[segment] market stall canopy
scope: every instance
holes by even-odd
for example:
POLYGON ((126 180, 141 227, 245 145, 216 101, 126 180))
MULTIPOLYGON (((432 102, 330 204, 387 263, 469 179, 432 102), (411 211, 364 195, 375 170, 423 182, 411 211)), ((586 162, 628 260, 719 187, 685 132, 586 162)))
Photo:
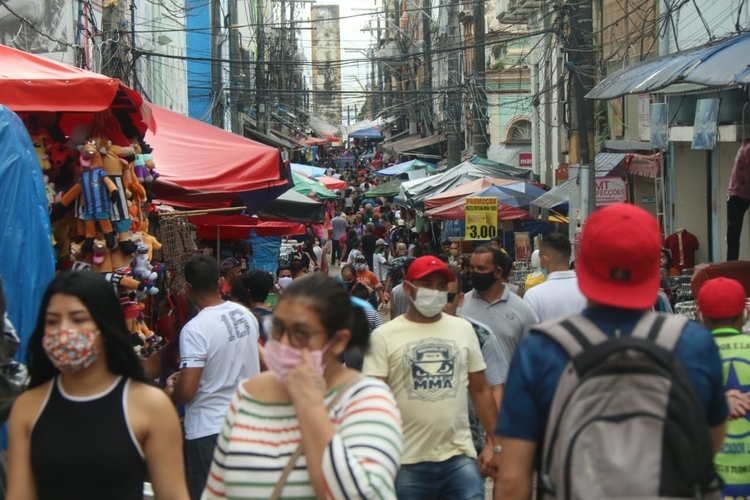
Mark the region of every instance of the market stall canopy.
POLYGON ((258 215, 264 219, 276 219, 288 221, 310 222, 315 223, 326 221, 325 212, 325 207, 323 203, 311 199, 293 190, 289 190, 281 195, 267 206, 258 212, 258 215))
POLYGON ((232 215, 207 214, 189 217, 189 222, 195 225, 198 238, 204 239, 241 240, 249 238, 253 229, 258 237, 306 234, 305 224, 298 223, 277 221, 263 221, 256 217, 238 214, 232 215))
POLYGON ((393 165, 376 172, 376 176, 397 176, 416 169, 427 169, 427 171, 435 171, 435 165, 416 159, 393 165))
POLYGON ((300 174, 313 179, 324 175, 326 170, 325 168, 306 165, 294 163, 290 163, 290 167, 293 172, 300 174))
POLYGON ((397 154, 405 153, 437 144, 446 140, 446 134, 435 134, 424 138, 418 135, 412 136, 391 142, 384 142, 382 146, 387 149, 397 154))
POLYGON ((364 194, 368 197, 389 197, 398 195, 400 193, 401 185, 404 181, 400 179, 395 179, 388 182, 379 185, 364 194))
POLYGON ((585 97, 591 99, 611 99, 629 94, 651 93, 677 83, 689 83, 717 88, 750 84, 750 71, 747 55, 750 50, 750 33, 744 33, 719 43, 698 47, 652 59, 625 68, 610 75, 593 88, 585 97))
POLYGON ((481 178, 460 185, 454 188, 437 195, 424 200, 424 205, 426 209, 440 207, 454 202, 472 194, 485 189, 491 186, 501 186, 515 183, 517 181, 508 179, 488 178, 481 178))
POLYGON ((240 194, 288 185, 288 176, 278 150, 157 106, 152 105, 153 114, 161 125, 157 135, 147 134, 145 139, 153 148, 157 171, 160 175, 153 185, 154 195, 167 203, 178 201, 197 203, 204 201, 213 202, 236 199, 240 194))
POLYGON ((375 127, 370 127, 352 133, 347 136, 351 139, 361 139, 381 141, 385 139, 385 136, 375 127))
POLYGON ((77 68, 12 48, 4 45, 0 45, 0 103, 17 112, 98 112, 108 109, 138 113, 142 126, 138 128, 144 131, 147 126, 152 132, 156 132, 156 122, 149 108, 138 93, 124 85, 117 79, 77 68))
POLYGON ((348 185, 346 181, 323 175, 314 179, 325 187, 330 190, 334 190, 345 189, 348 185))
POLYGON ((533 173, 531 169, 525 168, 517 168, 512 166, 475 155, 467 161, 475 165, 492 169, 500 173, 504 176, 508 176, 520 179, 532 179, 533 173))
POLYGON ((292 189, 298 193, 302 194, 304 196, 308 196, 312 195, 321 200, 336 199, 338 195, 329 190, 317 181, 309 178, 297 173, 292 172, 292 176, 294 185, 292 189))
MULTIPOLYGON (((425 213, 426 216, 447 220, 465 220, 465 215, 466 199, 463 198, 444 206, 428 210, 425 213)), ((530 216, 528 210, 521 208, 508 205, 498 202, 498 220, 530 220, 530 216)))
POLYGON ((411 208, 418 210, 422 208, 422 202, 426 199, 477 179, 485 178, 508 179, 515 182, 527 178, 529 171, 523 171, 524 177, 513 176, 506 173, 507 169, 503 167, 498 167, 496 162, 485 160, 481 163, 464 162, 442 173, 428 177, 405 182, 402 185, 402 191, 400 197, 400 202, 404 203, 411 208))

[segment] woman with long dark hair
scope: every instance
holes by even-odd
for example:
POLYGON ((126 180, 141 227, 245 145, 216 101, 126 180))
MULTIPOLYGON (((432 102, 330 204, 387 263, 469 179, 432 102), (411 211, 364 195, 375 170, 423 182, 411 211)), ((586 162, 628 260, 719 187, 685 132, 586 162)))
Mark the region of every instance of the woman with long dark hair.
POLYGON ((18 398, 11 412, 9 430, 8 500, 33 500, 87 498, 99 498, 111 500, 142 500, 143 484, 147 472, 158 499, 186 500, 188 496, 182 457, 182 437, 177 415, 168 397, 150 383, 134 351, 119 302, 111 284, 98 274, 91 272, 62 273, 50 283, 43 298, 37 323, 28 347, 29 389, 18 398))
POLYGON ((335 279, 318 273, 295 280, 280 298, 274 315, 269 339, 266 343, 264 357, 268 371, 240 383, 219 436, 203 500, 231 498, 255 499, 302 498, 332 498, 395 499, 394 482, 403 450, 400 414, 388 386, 374 378, 366 378, 342 365, 337 359, 347 348, 358 347, 366 351, 370 331, 362 309, 353 306, 350 296, 335 279))

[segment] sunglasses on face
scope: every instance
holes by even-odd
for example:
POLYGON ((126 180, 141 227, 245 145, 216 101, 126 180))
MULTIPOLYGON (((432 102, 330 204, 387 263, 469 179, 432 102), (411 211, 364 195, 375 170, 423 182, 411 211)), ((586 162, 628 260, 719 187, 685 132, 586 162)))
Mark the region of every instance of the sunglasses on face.
POLYGON ((448 292, 447 297, 448 303, 452 303, 456 298, 458 294, 459 293, 453 292, 448 292))

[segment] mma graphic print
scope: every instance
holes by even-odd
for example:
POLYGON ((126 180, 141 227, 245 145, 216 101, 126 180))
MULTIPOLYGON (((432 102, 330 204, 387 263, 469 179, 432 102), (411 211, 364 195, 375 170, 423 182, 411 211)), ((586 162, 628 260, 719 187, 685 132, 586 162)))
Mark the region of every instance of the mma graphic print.
POLYGON ((434 338, 430 338, 406 344, 404 354, 405 372, 407 376, 406 386, 409 398, 433 402, 456 397, 459 383, 458 376, 461 372, 458 344, 454 341, 434 338))

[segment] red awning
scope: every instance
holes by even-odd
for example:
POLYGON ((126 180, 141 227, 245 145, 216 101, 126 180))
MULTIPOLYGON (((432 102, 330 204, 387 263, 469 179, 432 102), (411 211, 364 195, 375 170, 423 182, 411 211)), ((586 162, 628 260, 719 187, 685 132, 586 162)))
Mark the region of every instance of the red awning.
POLYGON ((263 221, 258 218, 244 215, 223 215, 208 214, 189 217, 189 222, 196 225, 196 233, 199 239, 210 239, 235 240, 248 239, 253 229, 258 237, 272 236, 279 236, 305 234, 306 230, 305 225, 291 222, 263 221))
POLYGON ((323 138, 312 137, 308 137, 304 139, 301 141, 311 146, 320 146, 325 144, 329 142, 329 139, 323 138))
POLYGON ((660 168, 660 154, 648 155, 632 154, 625 158, 624 164, 625 166, 625 171, 631 174, 654 179, 658 176, 660 168))
POLYGON ((283 185, 288 182, 279 150, 154 105, 152 111, 160 126, 158 135, 147 134, 145 140, 153 148, 156 170, 160 175, 153 187, 154 194, 166 203, 183 201, 191 203, 210 202, 214 203, 236 199, 238 194, 283 185))
POLYGON ((327 176, 321 176, 314 179, 324 185, 327 189, 332 190, 345 189, 348 185, 346 181, 327 176))
POLYGON ((125 86, 117 79, 84 70, 5 46, 0 44, 0 103, 17 112, 98 112, 109 108, 137 112, 141 120, 150 130, 155 131, 156 126, 150 111, 138 93, 125 86))

